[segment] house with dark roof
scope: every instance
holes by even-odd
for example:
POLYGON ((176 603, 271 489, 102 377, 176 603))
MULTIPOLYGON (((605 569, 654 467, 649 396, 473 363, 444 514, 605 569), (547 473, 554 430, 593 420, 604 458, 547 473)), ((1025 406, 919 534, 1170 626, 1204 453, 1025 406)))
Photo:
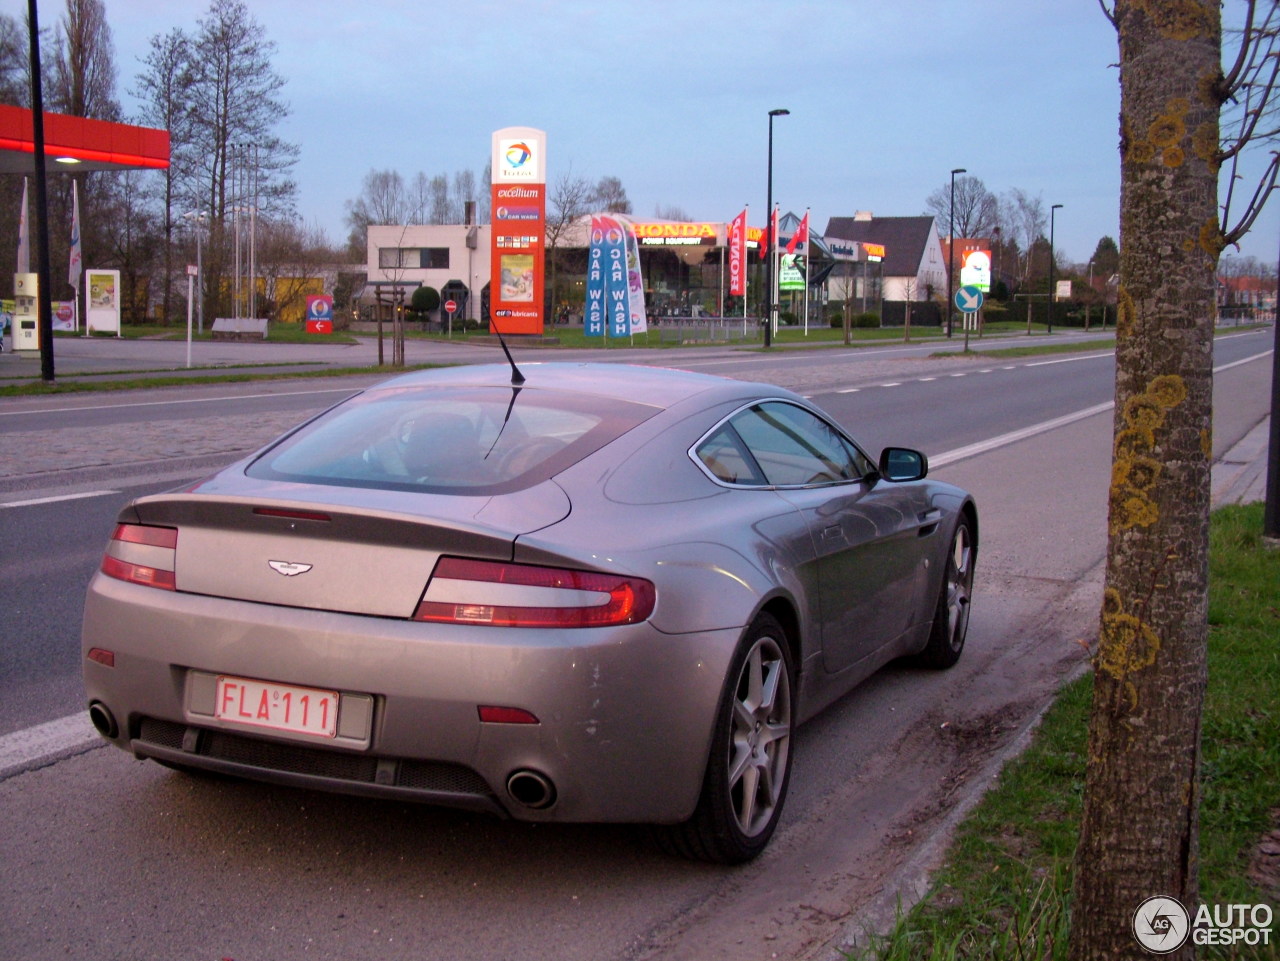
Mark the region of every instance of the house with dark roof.
POLYGON ((895 217, 876 217, 870 212, 862 211, 851 217, 831 217, 824 236, 847 241, 882 245, 885 249, 881 270, 883 281, 883 299, 891 301, 927 301, 935 293, 941 292, 945 298, 946 272, 944 256, 934 221, 931 216, 895 217))

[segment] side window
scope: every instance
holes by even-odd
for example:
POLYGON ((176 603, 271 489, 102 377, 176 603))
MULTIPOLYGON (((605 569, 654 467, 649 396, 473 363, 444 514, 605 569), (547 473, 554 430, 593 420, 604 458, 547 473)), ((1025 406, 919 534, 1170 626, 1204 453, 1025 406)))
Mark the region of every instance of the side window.
POLYGON ((737 433, 730 425, 724 424, 697 446, 696 454, 706 468, 718 479, 726 483, 748 486, 764 486, 767 482, 737 433))
POLYGON ((735 415, 731 423, 763 473, 767 483, 776 486, 797 486, 851 481, 861 478, 871 468, 866 458, 829 424, 804 408, 781 402, 769 402, 756 405, 735 415))

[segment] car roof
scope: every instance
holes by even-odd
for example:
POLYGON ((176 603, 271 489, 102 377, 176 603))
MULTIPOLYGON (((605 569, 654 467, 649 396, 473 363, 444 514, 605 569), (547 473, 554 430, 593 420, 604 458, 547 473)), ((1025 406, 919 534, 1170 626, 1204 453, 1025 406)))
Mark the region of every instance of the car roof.
MULTIPOLYGON (((711 375, 667 368, 623 364, 558 362, 542 363, 521 362, 519 366, 525 377, 521 389, 552 389, 618 399, 666 409, 694 396, 705 395, 708 402, 776 396, 795 397, 786 389, 711 375)), ((369 390, 400 389, 407 387, 513 387, 511 367, 505 364, 485 364, 432 369, 409 373, 374 386, 369 390)))

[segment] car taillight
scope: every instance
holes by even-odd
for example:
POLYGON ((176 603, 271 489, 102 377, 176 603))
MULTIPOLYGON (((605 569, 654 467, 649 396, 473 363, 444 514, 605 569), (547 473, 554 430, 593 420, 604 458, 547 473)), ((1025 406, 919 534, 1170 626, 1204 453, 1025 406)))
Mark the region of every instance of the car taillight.
POLYGON ((655 603, 654 584, 644 579, 604 573, 446 557, 440 558, 413 619, 422 621, 493 626, 568 628, 599 627, 641 622, 651 614, 655 603))
POLYGON ((102 561, 101 571, 109 576, 136 584, 168 590, 176 590, 174 571, 178 530, 174 528, 121 523, 116 526, 102 561))

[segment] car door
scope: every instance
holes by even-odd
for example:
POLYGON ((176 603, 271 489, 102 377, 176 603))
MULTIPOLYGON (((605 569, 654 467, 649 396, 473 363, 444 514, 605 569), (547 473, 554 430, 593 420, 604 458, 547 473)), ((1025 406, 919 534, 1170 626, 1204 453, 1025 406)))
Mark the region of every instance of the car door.
POLYGON ((920 485, 891 483, 880 479, 870 460, 839 430, 811 410, 787 401, 758 403, 731 419, 767 483, 800 512, 809 527, 815 550, 816 578, 808 579, 817 585, 824 665, 829 672, 842 671, 894 641, 914 625, 924 582, 924 543, 929 523, 935 521, 920 485))

